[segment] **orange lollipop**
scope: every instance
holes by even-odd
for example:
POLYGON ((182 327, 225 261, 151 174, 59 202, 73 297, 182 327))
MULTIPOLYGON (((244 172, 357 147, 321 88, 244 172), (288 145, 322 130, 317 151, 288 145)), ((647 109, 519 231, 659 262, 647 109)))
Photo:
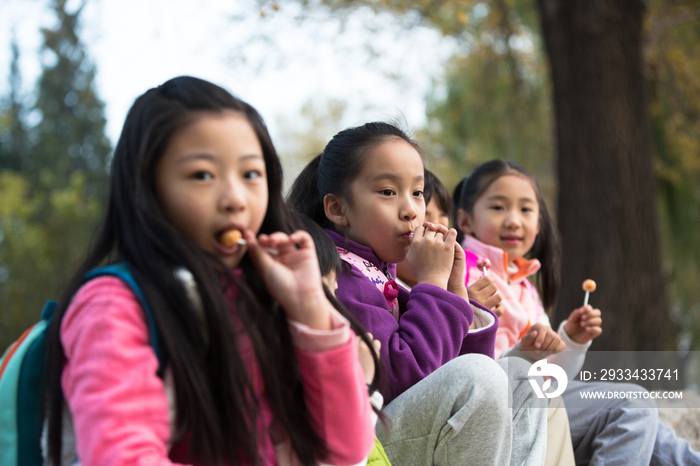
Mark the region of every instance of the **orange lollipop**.
POLYGON ((585 307, 588 303, 589 297, 591 293, 595 291, 597 286, 595 281, 591 279, 587 279, 583 282, 582 287, 585 292, 584 305, 585 307))
POLYGON ((235 229, 231 229, 226 231, 222 233, 219 239, 222 245, 229 248, 239 244, 245 245, 247 243, 242 238, 242 234, 239 230, 235 229))

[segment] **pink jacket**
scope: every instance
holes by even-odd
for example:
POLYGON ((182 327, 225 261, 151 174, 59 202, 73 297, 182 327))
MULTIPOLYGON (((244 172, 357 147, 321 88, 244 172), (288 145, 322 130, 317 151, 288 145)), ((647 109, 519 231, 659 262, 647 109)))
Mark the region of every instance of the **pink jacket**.
POLYGON ((489 274, 494 280, 503 298, 504 311, 499 321, 495 345, 495 354, 498 359, 504 351, 514 346, 529 329, 531 325, 547 318, 540 301, 537 291, 527 278, 539 270, 541 264, 536 260, 529 261, 522 259, 515 262, 519 269, 516 273, 508 273, 508 256, 502 249, 485 244, 471 236, 465 236, 462 244, 467 258, 467 286, 471 285, 482 276, 482 272, 476 266, 477 258, 488 258, 491 263, 489 274))
MULTIPOLYGON (((169 440, 174 416, 172 409, 172 384, 167 370, 164 380, 157 376, 158 361, 149 343, 147 323, 137 299, 128 286, 115 277, 100 277, 90 281, 78 291, 62 321, 60 334, 66 357, 62 378, 62 387, 73 420, 77 441, 78 456, 82 465, 171 465, 169 440)), ((375 436, 370 403, 358 357, 356 342, 347 321, 333 309, 333 330, 327 332, 315 331, 299 323, 290 322, 297 358, 303 381, 307 406, 320 435, 327 444, 330 455, 323 461, 338 465, 358 463, 367 456, 373 445, 375 436)), ((273 447, 268 432, 272 417, 268 403, 262 398, 259 430, 260 454, 265 465, 295 465, 295 457, 287 442, 273 447)), ((247 369, 253 378, 257 364, 251 351, 242 348, 242 354, 247 369)))

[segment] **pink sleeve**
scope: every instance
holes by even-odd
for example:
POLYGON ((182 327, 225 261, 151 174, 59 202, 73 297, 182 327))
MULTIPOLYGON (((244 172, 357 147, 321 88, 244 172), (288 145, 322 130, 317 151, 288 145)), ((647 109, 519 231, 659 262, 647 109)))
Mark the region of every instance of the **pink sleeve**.
POLYGON ((343 319, 348 336, 343 344, 324 352, 312 352, 297 347, 296 351, 299 368, 302 374, 306 404, 320 435, 328 447, 329 455, 323 462, 338 465, 350 465, 358 463, 367 457, 374 444, 375 434, 372 412, 363 372, 359 363, 357 345, 354 334, 348 328, 348 323, 343 319))
POLYGON ((321 331, 312 329, 308 326, 292 320, 288 320, 293 342, 296 347, 311 352, 320 352, 334 348, 343 344, 347 341, 351 333, 348 322, 336 309, 331 306, 329 310, 331 317, 331 323, 332 329, 329 331, 321 331))
POLYGON ((137 299, 128 286, 115 277, 100 277, 90 281, 78 291, 62 321, 60 335, 67 361, 62 372, 62 386, 74 423, 78 455, 82 465, 172 465, 168 459, 166 445, 170 432, 168 406, 162 380, 157 376, 158 362, 148 339, 148 330, 144 314, 137 299))

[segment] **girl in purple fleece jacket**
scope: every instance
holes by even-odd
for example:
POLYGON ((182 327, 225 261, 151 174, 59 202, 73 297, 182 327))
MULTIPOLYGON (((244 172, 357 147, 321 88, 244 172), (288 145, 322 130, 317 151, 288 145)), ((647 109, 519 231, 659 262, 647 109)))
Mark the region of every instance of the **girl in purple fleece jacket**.
MULTIPOLYGON (((338 279, 338 298, 358 320, 381 344, 381 356, 389 381, 384 391, 388 406, 383 410, 390 421, 387 429, 378 425, 378 435, 393 464, 542 464, 544 458, 547 414, 545 404, 535 397, 529 385, 523 379, 510 387, 507 375, 493 359, 495 335, 498 323, 494 314, 474 301, 469 302, 464 282, 465 267, 463 250, 457 242, 455 230, 424 222, 425 206, 423 197, 424 175, 423 157, 420 148, 398 128, 386 123, 370 123, 342 131, 331 140, 322 153, 307 166, 294 183, 289 198, 292 207, 310 217, 325 228, 337 246, 347 266, 338 279), (417 285, 409 292, 395 284, 396 263, 406 260, 417 279, 417 285)), ((506 362, 510 375, 527 373, 528 366, 518 361, 506 362)))

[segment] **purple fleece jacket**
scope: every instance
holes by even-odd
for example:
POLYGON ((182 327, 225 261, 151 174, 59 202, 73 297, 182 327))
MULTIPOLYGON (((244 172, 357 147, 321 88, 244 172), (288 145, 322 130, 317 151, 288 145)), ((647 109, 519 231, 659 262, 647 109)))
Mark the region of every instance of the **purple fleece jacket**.
MULTIPOLYGON (((437 286, 430 284, 418 284, 409 291, 401 286, 399 290, 400 318, 398 323, 394 318, 381 291, 361 272, 353 267, 346 266, 338 278, 337 297, 373 337, 381 342, 381 358, 388 377, 388 389, 382 389, 386 404, 446 363, 460 355, 470 353, 480 353, 493 358, 498 318, 491 312, 472 299, 469 304, 461 298, 437 286), (471 306, 475 306, 493 315, 496 323, 482 330, 469 332, 469 327, 475 318, 471 306)), ((382 262, 370 248, 349 240, 335 232, 325 230, 338 247, 344 248, 371 262, 395 278, 396 264, 382 262)))

